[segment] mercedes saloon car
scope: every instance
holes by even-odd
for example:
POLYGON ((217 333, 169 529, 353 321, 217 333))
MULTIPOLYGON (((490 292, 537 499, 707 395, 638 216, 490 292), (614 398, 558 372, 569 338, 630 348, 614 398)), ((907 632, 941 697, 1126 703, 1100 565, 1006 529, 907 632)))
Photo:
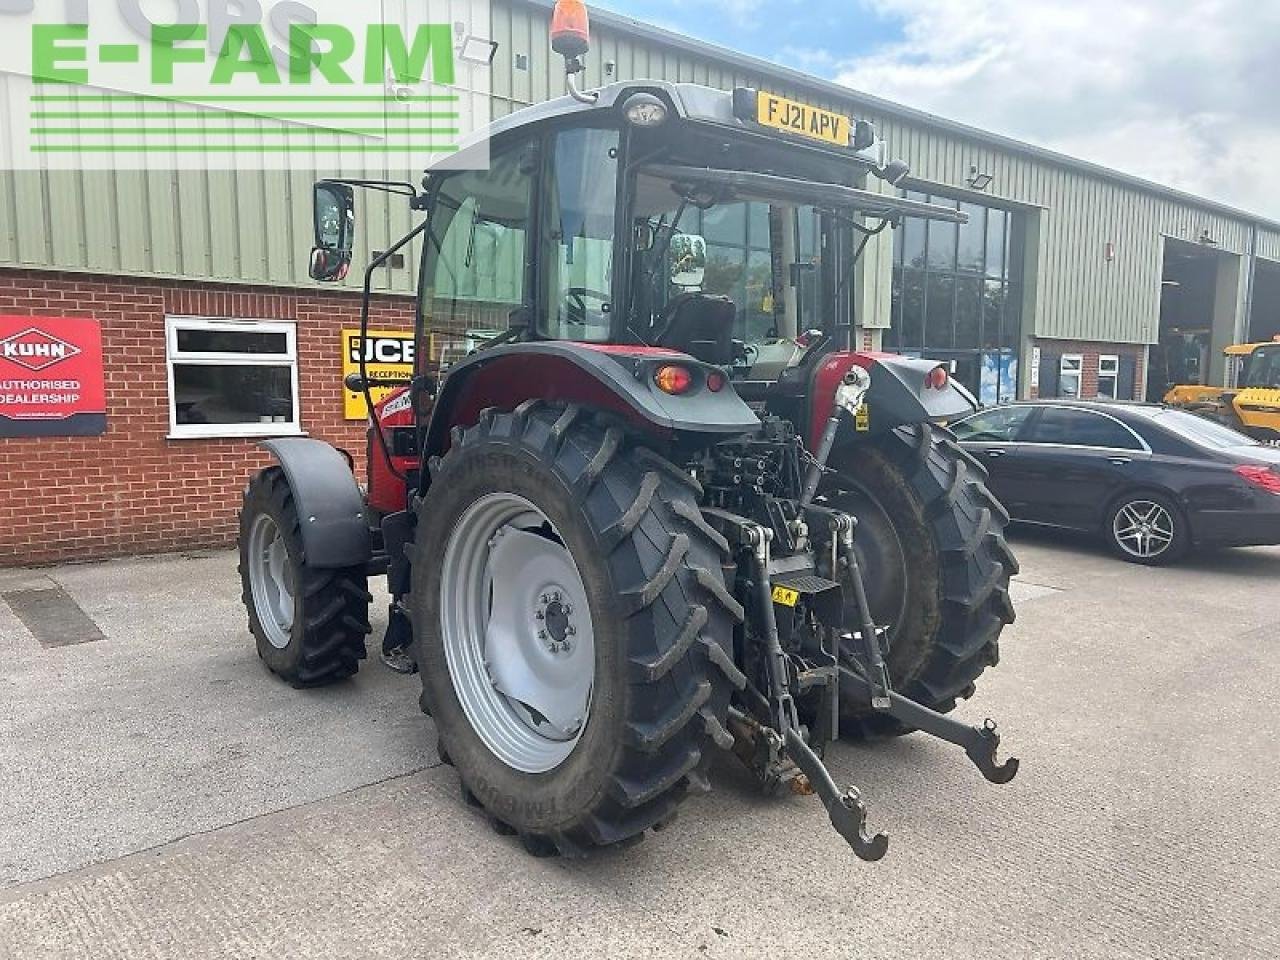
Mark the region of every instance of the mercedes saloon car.
POLYGON ((1098 533, 1119 557, 1149 566, 1174 562, 1193 549, 1280 544, 1280 447, 1268 446, 1198 415, 1160 405, 1090 401, 1033 401, 983 410, 951 425, 964 448, 990 470, 990 487, 1016 521, 1098 533))

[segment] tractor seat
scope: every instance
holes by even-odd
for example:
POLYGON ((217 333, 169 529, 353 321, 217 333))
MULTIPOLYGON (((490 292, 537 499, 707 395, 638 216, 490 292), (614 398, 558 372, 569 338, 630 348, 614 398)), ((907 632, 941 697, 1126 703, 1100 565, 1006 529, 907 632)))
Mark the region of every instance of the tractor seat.
POLYGON ((730 298, 700 293, 686 293, 678 296, 668 304, 665 328, 654 345, 686 353, 703 362, 718 366, 729 366, 733 361, 733 333, 736 316, 736 306, 730 298))

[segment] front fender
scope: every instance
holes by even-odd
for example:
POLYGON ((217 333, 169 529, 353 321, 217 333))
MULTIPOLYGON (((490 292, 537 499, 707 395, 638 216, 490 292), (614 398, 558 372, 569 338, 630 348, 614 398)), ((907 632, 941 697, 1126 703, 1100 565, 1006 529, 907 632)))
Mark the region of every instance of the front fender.
POLYGON ((871 374, 871 386, 865 403, 869 416, 862 432, 874 435, 884 433, 902 425, 925 422, 941 423, 956 420, 977 410, 980 404, 965 388, 952 379, 942 390, 926 386, 926 377, 941 365, 937 362, 881 353, 835 353, 825 358, 815 369, 811 397, 811 417, 808 442, 816 449, 831 413, 836 388, 852 366, 860 366, 871 374))
POLYGON ((273 454, 285 474, 298 511, 306 566, 321 569, 337 569, 365 565, 372 559, 372 544, 364 499, 347 460, 336 448, 317 440, 305 438, 284 438, 264 441, 261 445, 273 454))
POLYGON ((485 408, 512 410, 529 399, 575 404, 615 413, 644 432, 667 437, 702 434, 717 437, 757 430, 760 420, 728 383, 717 393, 705 388, 706 375, 717 370, 685 354, 658 348, 595 345, 567 342, 537 342, 507 345, 480 352, 454 368, 444 382, 433 413, 427 441, 427 456, 441 456, 449 447, 452 428, 474 425, 485 408), (663 394, 654 384, 652 374, 659 365, 675 362, 690 369, 695 374, 695 388, 683 396, 663 394))

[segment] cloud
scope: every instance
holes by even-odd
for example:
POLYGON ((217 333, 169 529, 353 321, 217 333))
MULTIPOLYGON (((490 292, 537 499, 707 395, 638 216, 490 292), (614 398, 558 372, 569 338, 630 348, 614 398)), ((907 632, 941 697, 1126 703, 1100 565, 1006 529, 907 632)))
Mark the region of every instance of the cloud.
POLYGON ((827 73, 853 88, 1280 219, 1280 113, 1275 100, 1280 87, 1280 4, 1267 0, 1190 0, 1176 5, 1166 0, 860 0, 861 16, 889 16, 901 22, 902 39, 858 56, 841 58, 827 73))

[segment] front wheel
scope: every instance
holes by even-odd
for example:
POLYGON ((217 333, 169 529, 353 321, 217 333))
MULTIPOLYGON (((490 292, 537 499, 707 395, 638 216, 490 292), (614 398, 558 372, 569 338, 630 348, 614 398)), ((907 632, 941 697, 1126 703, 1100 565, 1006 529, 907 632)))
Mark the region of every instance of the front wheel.
POLYGON ((312 568, 305 562, 298 511, 287 480, 281 468, 273 467, 254 476, 246 490, 240 518, 240 571, 243 599, 259 656, 271 671, 298 688, 327 685, 353 676, 366 655, 365 638, 370 632, 367 575, 363 567, 333 570, 312 568))
POLYGON ((425 708, 436 723, 441 754, 455 766, 466 791, 504 831, 517 832, 534 853, 571 853, 633 839, 670 818, 701 770, 713 744, 732 745, 725 724, 732 681, 741 679, 732 661, 732 628, 743 612, 725 587, 722 570, 727 544, 702 519, 690 478, 652 452, 632 444, 620 428, 599 426, 577 410, 528 405, 513 413, 487 412, 473 429, 457 433, 449 452, 433 470, 431 488, 420 505, 411 594, 425 708))
MULTIPOLYGON (((837 472, 825 491, 829 503, 859 520, 855 543, 874 622, 887 629, 886 662, 893 685, 902 694, 941 713, 953 709, 958 698, 971 697, 976 679, 999 659, 998 639, 1004 627, 1015 619, 1008 588, 1019 567, 1003 535, 1010 516, 985 485, 986 469, 962 450, 949 432, 927 423, 900 427, 877 439, 846 446, 831 461, 837 472)), ((841 718, 841 735, 895 735, 908 732, 900 723, 844 697, 841 718)))

